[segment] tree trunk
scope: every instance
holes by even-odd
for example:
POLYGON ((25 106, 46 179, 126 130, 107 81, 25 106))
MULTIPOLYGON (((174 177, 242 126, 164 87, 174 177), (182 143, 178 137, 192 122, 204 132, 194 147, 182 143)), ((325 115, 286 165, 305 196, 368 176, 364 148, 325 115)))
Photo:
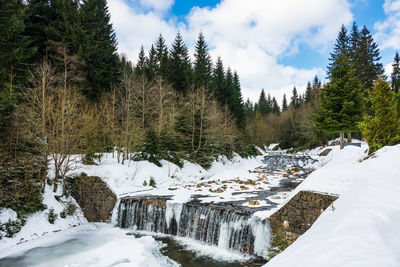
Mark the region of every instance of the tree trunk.
POLYGON ((344 147, 344 133, 342 130, 340 133, 340 149, 343 149, 344 147))
POLYGON ((352 141, 352 135, 350 131, 348 134, 347 132, 347 143, 351 143, 352 141))

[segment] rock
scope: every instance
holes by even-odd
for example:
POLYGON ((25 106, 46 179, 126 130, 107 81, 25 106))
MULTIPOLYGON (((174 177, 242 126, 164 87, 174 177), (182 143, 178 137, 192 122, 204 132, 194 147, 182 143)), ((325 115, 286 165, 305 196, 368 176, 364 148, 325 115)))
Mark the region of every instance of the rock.
POLYGON ((86 218, 90 222, 102 222, 107 221, 110 219, 112 211, 116 203, 117 199, 116 195, 110 190, 105 182, 101 178, 94 176, 80 176, 78 177, 70 178, 69 189, 71 192, 71 194, 77 202, 81 208, 86 218))
POLYGON ((284 230, 285 229, 289 229, 289 223, 286 219, 283 223, 284 230))
POLYGON ((260 205, 260 202, 257 200, 251 200, 247 203, 251 206, 260 205))
POLYGON ((319 154, 319 156, 326 156, 333 150, 329 148, 326 149, 319 154))

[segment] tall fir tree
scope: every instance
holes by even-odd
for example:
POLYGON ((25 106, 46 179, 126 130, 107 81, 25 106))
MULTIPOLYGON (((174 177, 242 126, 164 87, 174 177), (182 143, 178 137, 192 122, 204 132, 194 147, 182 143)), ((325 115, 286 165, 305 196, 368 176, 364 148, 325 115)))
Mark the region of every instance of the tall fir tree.
POLYGON ((397 51, 394 58, 394 61, 392 65, 393 69, 391 76, 391 80, 392 86, 393 91, 397 94, 399 92, 400 84, 400 57, 397 51))
POLYGON ((211 58, 209 54, 207 45, 204 36, 202 32, 199 33, 198 39, 195 46, 194 63, 194 84, 196 88, 201 88, 199 87, 204 86, 209 93, 211 79, 212 63, 211 58))
POLYGON ((328 78, 331 78, 331 71, 334 64, 340 55, 344 54, 344 55, 348 56, 349 52, 349 37, 347 33, 347 30, 344 25, 342 25, 335 43, 334 50, 330 55, 329 62, 327 69, 327 74, 328 78))
POLYGON ((362 120, 363 108, 363 98, 361 90, 361 86, 355 74, 355 71, 351 63, 349 57, 343 53, 338 55, 335 61, 332 65, 331 72, 331 80, 322 90, 322 95, 321 104, 314 118, 317 129, 329 133, 340 133, 341 148, 343 148, 344 142, 344 132, 355 132, 358 128, 358 123, 362 120))
POLYGON ((288 109, 288 104, 286 96, 286 94, 283 95, 282 106, 282 111, 287 111, 288 109))
POLYGON ((149 81, 151 81, 155 78, 157 70, 157 53, 154 47, 154 45, 152 45, 150 49, 149 54, 146 60, 146 76, 149 81))
POLYGON ((301 101, 296 88, 295 86, 292 91, 292 93, 290 105, 293 108, 299 108, 300 106, 300 101, 301 101))
POLYGON ((187 48, 181 36, 180 32, 178 32, 174 41, 170 52, 169 65, 169 72, 168 79, 169 81, 177 92, 185 94, 190 89, 192 72, 191 68, 191 64, 187 48))
POLYGON ((313 97, 313 89, 310 81, 309 83, 308 81, 307 85, 304 100, 305 98, 305 102, 307 103, 311 102, 311 101, 313 97))
POLYGON ((20 0, 0 0, 0 5, 2 8, 0 18, 0 130, 8 123, 8 119, 16 104, 16 92, 19 86, 26 81, 27 67, 28 63, 34 52, 34 50, 29 48, 30 42, 29 38, 24 35, 25 23, 24 25, 26 7, 20 0))
POLYGON ((360 38, 360 33, 357 26, 356 22, 353 22, 353 23, 350 34, 349 41, 349 54, 351 62, 355 62, 354 61, 356 57, 359 46, 360 38))
POLYGON ((215 67, 213 70, 212 80, 211 82, 212 90, 213 94, 217 101, 223 107, 226 103, 224 98, 226 86, 225 81, 225 73, 223 64, 222 59, 218 56, 217 61, 215 67))
POLYGON ((83 89, 83 93, 89 100, 99 100, 103 93, 109 91, 112 85, 118 82, 120 75, 120 69, 119 58, 117 52, 117 45, 116 36, 112 26, 106 0, 83 0, 81 10, 82 16, 82 24, 83 32, 81 48, 79 55, 85 66, 84 70, 86 78, 86 83, 83 89))
POLYGON ((169 60, 168 55, 168 48, 166 44, 165 40, 161 34, 158 37, 154 46, 156 51, 156 75, 158 75, 164 78, 165 79, 167 79, 168 71, 168 64, 169 60))
POLYGON ((264 89, 261 90, 263 91, 261 91, 257 105, 260 112, 264 115, 268 115, 271 111, 270 105, 269 105, 267 97, 266 97, 264 89))
POLYGON ((360 33, 360 35, 357 49, 354 56, 353 62, 356 72, 357 77, 361 81, 363 90, 364 92, 364 96, 367 96, 369 91, 372 89, 373 83, 379 76, 383 75, 384 72, 382 64, 379 62, 381 58, 378 46, 374 41, 372 36, 368 29, 364 26, 360 33))
POLYGON ((138 60, 134 70, 134 73, 137 78, 141 77, 141 76, 146 74, 146 64, 147 60, 143 46, 142 45, 138 56, 138 60))
POLYGON ((281 111, 277 101, 275 97, 273 97, 272 100, 272 112, 278 115, 280 115, 281 111))
POLYGON ((240 128, 243 128, 245 125, 244 106, 243 99, 241 92, 240 80, 239 76, 236 71, 234 71, 233 78, 233 110, 232 110, 235 117, 236 117, 237 123, 240 128))

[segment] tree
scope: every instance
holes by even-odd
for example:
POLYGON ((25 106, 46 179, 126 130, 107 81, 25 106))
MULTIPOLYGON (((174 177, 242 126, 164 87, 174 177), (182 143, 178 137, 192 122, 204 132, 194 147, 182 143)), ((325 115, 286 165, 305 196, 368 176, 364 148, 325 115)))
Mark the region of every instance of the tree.
POLYGON ((187 48, 184 42, 180 33, 178 32, 174 41, 170 52, 169 65, 169 73, 168 80, 172 85, 177 92, 185 94, 189 90, 191 82, 191 64, 187 48))
POLYGON ((244 127, 244 122, 245 124, 244 117, 244 106, 241 91, 240 81, 238 73, 234 70, 233 79, 233 91, 232 95, 233 97, 232 102, 233 104, 232 111, 237 121, 238 126, 242 128, 244 127))
POLYGON ((259 97, 258 104, 258 108, 261 114, 264 115, 268 115, 271 111, 270 106, 267 99, 263 88, 262 90, 259 97))
POLYGON ((115 34, 110 21, 110 15, 108 9, 106 0, 82 0, 83 5, 81 9, 83 34, 81 44, 82 46, 79 54, 80 58, 85 64, 84 70, 86 78, 86 83, 83 89, 83 93, 89 100, 97 100, 101 98, 102 94, 111 90, 111 86, 119 80, 120 74, 120 69, 119 58, 117 52, 117 43, 115 34))
POLYGON ((349 40, 349 53, 351 61, 354 62, 357 55, 357 52, 359 48, 360 38, 360 33, 357 25, 355 21, 352 26, 352 27, 349 40))
POLYGON ((2 7, 0 19, 0 130, 6 125, 11 114, 15 107, 16 101, 16 90, 26 79, 27 63, 34 51, 29 48, 30 42, 28 37, 24 35, 25 6, 19 0, 0 0, 0 6, 2 7))
POLYGON ((272 100, 272 112, 278 115, 280 115, 280 108, 275 97, 273 97, 272 100))
POLYGON ((399 121, 397 117, 397 112, 394 103, 394 95, 388 82, 386 82, 381 76, 374 84, 374 86, 371 92, 371 101, 372 105, 371 109, 374 115, 365 115, 364 120, 360 125, 361 130, 369 145, 369 154, 370 154, 386 145, 394 144, 400 142, 400 132, 399 121))
POLYGON ((196 88, 201 88, 199 87, 204 86, 209 93, 210 87, 212 65, 211 58, 209 54, 207 44, 201 31, 195 46, 194 63, 194 84, 196 88))
POLYGON ((288 110, 288 106, 286 96, 286 94, 283 95, 282 107, 282 111, 287 111, 288 110))
POLYGON ((338 56, 336 60, 332 65, 331 72, 331 80, 322 90, 322 95, 321 104, 314 118, 317 129, 330 133, 340 132, 341 149, 344 147, 344 132, 352 132, 357 130, 357 124, 361 121, 363 112, 363 98, 361 92, 361 86, 355 74, 355 71, 351 64, 348 56, 343 53, 338 56))
POLYGON ((154 46, 156 51, 156 75, 160 76, 165 79, 167 79, 168 69, 169 58, 168 57, 168 49, 164 39, 162 35, 160 34, 154 46))
POLYGON ((224 97, 225 93, 225 73, 223 64, 222 60, 219 56, 217 59, 216 65, 213 71, 212 80, 212 90, 213 94, 217 101, 221 106, 225 106, 225 101, 224 97))
POLYGON ((308 82, 307 85, 305 95, 305 102, 308 103, 311 101, 313 96, 312 87, 310 82, 308 82))
POLYGON ((391 76, 392 86, 393 91, 397 94, 399 92, 400 84, 400 58, 398 52, 396 52, 394 59, 394 61, 392 65, 393 69, 391 76))
POLYGON ((329 63, 327 69, 327 75, 329 79, 331 76, 331 72, 334 64, 340 55, 344 55, 348 56, 349 52, 349 38, 347 34, 347 30, 344 25, 342 25, 337 38, 333 53, 330 54, 329 63))
POLYGON ((290 105, 292 108, 296 108, 300 107, 300 101, 301 101, 298 95, 296 87, 294 87, 292 91, 292 95, 290 105))
POLYGON ((368 92, 372 89, 373 83, 379 76, 383 75, 384 72, 382 64, 378 61, 381 59, 379 50, 378 46, 374 41, 372 36, 368 29, 364 26, 360 33, 360 36, 357 49, 354 56, 353 62, 356 72, 357 77, 361 82, 364 94, 364 96, 368 96, 368 92))

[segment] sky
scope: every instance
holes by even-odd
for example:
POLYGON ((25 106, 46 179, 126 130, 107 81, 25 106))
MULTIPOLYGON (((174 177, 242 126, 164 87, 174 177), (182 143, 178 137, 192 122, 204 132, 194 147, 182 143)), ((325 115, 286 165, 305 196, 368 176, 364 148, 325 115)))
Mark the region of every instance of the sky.
POLYGON ((237 71, 240 77, 243 97, 256 102, 262 89, 281 100, 285 92, 289 97, 294 86, 302 93, 305 89, 306 83, 316 75, 324 82, 326 75, 326 66, 340 27, 343 23, 349 29, 355 20, 360 29, 365 25, 371 32, 380 49, 383 64, 388 76, 391 71, 391 65, 395 52, 400 49, 400 0, 246 0, 109 0, 108 4, 111 18, 118 42, 118 52, 126 54, 135 64, 141 45, 147 51, 155 41, 158 35, 162 34, 170 47, 177 32, 180 31, 192 56, 197 37, 200 31, 205 35, 213 61, 220 55, 225 66, 237 71))

